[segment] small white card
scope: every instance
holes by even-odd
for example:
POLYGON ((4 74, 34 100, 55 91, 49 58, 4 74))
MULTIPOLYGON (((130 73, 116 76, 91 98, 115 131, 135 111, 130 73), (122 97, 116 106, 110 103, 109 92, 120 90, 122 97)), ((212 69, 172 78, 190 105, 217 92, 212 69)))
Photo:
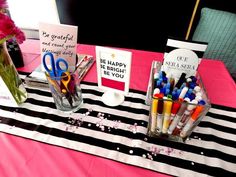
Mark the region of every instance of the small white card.
POLYGON ((179 78, 182 73, 186 73, 186 77, 195 76, 198 67, 199 61, 199 59, 195 52, 192 51, 187 49, 174 49, 176 50, 172 50, 168 55, 167 54, 163 62, 162 69, 162 71, 164 71, 170 75, 172 75, 172 77, 179 78))
POLYGON ((68 63, 69 67, 73 69, 73 66, 74 68, 76 64, 76 60, 77 40, 77 35, 78 27, 76 26, 67 25, 59 24, 55 24, 39 23, 39 33, 40 39, 41 57, 42 59, 45 52, 49 52, 53 53, 55 59, 60 58, 64 58, 68 63))
POLYGON ((98 84, 99 88, 118 92, 127 94, 129 90, 130 78, 131 60, 132 54, 131 52, 103 47, 98 47, 97 45, 96 50, 96 60, 97 66, 98 80, 98 84))
POLYGON ((9 90, 7 86, 3 80, 1 76, 0 77, 0 89, 1 87, 0 92, 0 105, 14 107, 18 107, 18 105, 14 98, 9 90))

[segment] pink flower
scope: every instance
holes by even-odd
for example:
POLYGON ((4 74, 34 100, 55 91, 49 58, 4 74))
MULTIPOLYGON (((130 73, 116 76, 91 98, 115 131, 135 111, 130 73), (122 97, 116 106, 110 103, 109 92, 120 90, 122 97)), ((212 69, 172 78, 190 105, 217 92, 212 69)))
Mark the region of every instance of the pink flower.
POLYGON ((6 0, 0 0, 0 9, 3 9, 8 8, 8 4, 7 4, 6 0))
POLYGON ((14 23, 14 21, 12 21, 10 17, 2 13, 0 13, 0 43, 5 41, 6 40, 11 38, 14 37, 16 38, 17 42, 21 44, 25 39, 25 35, 24 34, 14 23))
POLYGON ((15 34, 17 35, 15 35, 16 39, 19 44, 23 43, 26 39, 24 33, 17 27, 15 28, 16 32, 15 34))

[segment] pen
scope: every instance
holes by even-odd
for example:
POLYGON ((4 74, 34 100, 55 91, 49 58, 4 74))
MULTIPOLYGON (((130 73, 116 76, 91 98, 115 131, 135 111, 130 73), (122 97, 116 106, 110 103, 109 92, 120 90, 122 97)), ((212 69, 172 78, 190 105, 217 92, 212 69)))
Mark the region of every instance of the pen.
POLYGON ((200 114, 203 110, 204 109, 203 105, 198 105, 192 114, 191 117, 186 124, 183 129, 180 133, 180 135, 183 139, 184 138, 187 136, 187 132, 193 127, 193 125, 198 118, 200 114))
POLYGON ((170 120, 171 112, 172 104, 172 100, 170 99, 166 99, 168 100, 164 100, 164 108, 163 112, 164 118, 162 130, 162 133, 166 134, 168 129, 170 120))

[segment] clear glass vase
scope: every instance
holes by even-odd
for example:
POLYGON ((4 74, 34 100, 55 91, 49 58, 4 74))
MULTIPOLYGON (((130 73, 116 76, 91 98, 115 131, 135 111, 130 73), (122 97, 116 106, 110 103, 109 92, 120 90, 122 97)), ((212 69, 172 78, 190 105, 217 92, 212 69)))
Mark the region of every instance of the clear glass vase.
MULTIPOLYGON (((9 54, 6 46, 6 42, 5 42, 1 44, 0 45, 0 76, 3 81, 10 92, 12 96, 17 104, 18 105, 24 102, 27 98, 27 93, 22 81, 20 78, 18 73, 9 54)), ((2 100, 1 101, 2 103, 2 100)))

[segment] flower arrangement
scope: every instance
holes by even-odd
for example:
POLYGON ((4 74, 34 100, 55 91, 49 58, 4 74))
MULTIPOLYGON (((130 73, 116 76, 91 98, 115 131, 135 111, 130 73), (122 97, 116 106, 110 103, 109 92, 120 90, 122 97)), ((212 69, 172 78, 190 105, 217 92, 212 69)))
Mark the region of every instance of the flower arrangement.
POLYGON ((25 41, 25 36, 23 32, 18 28, 10 17, 5 13, 8 6, 6 0, 0 0, 0 79, 2 79, 14 98, 17 104, 22 103, 26 98, 26 92, 25 88, 24 88, 21 80, 8 52, 6 46, 6 41, 11 39, 15 39, 19 43, 23 43, 24 39, 25 41))
POLYGON ((5 42, 5 41, 14 37, 15 37, 18 43, 21 44, 25 40, 25 36, 23 32, 16 26, 9 16, 3 13, 6 8, 8 7, 6 1, 7 0, 0 0, 0 33, 0 44, 5 42))
POLYGON ((6 0, 0 0, 0 9, 4 9, 8 8, 8 6, 6 0))

